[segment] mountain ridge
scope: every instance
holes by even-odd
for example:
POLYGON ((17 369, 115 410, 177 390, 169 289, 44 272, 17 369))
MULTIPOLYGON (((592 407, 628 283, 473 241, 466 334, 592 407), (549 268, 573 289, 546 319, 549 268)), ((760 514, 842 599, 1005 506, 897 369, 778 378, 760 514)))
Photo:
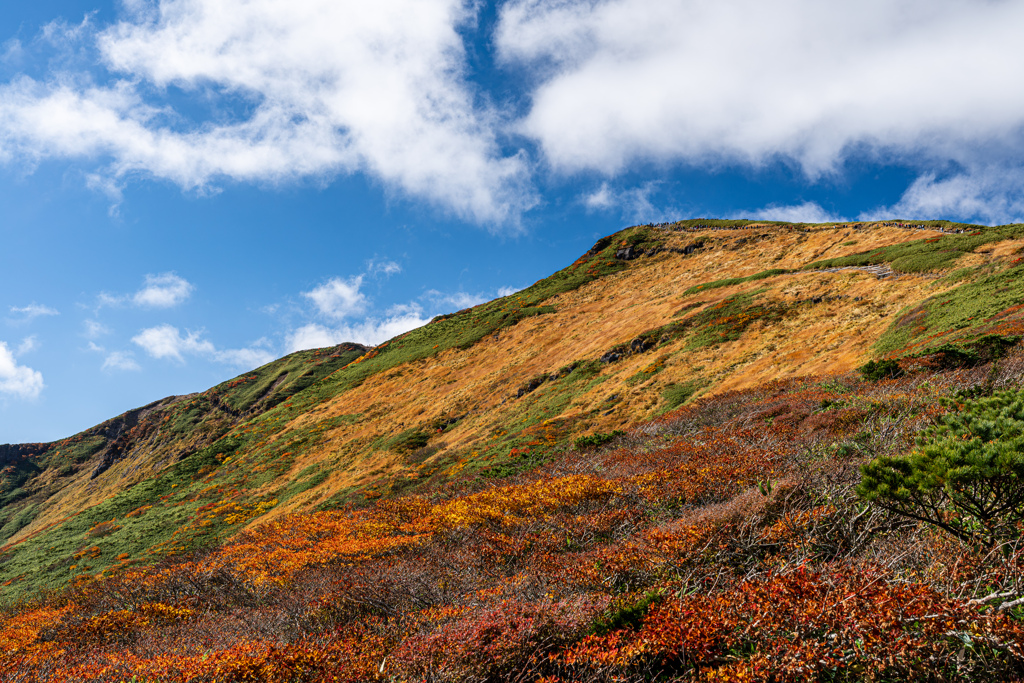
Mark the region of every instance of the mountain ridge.
POLYGON ((516 294, 434 319, 430 324, 372 348, 352 344, 292 354, 204 392, 162 399, 45 447, 5 465, 0 487, 0 579, 14 595, 216 544, 245 529, 289 513, 336 508, 482 476, 489 479, 531 469, 586 435, 613 433, 649 419, 698 395, 711 396, 784 378, 850 372, 872 358, 923 353, 953 343, 966 353, 987 334, 1009 339, 1022 330, 1016 308, 1024 299, 1014 276, 1024 240, 1022 226, 979 227, 937 221, 854 223, 815 225, 696 219, 669 224, 636 226, 603 238, 573 264, 516 294), (1001 292, 981 322, 931 313, 931 301, 945 310, 967 306, 955 293, 971 286, 1001 292), (200 510, 216 500, 223 509, 214 520, 200 510), (93 563, 75 563, 76 555, 95 547, 93 563))

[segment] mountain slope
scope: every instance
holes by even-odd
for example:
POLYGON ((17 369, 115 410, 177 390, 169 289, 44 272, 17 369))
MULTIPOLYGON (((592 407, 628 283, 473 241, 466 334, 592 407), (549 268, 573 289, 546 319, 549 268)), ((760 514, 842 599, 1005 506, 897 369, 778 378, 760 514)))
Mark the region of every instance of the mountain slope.
POLYGON ((285 513, 346 506, 408 491, 458 487, 478 476, 501 477, 533 467, 582 438, 632 426, 690 400, 785 378, 847 372, 873 358, 931 354, 929 362, 971 363, 1014 343, 1023 328, 1024 282, 1017 253, 1024 245, 1022 226, 982 228, 937 222, 811 226, 700 220, 657 226, 635 226, 600 241, 574 264, 521 292, 437 320, 370 350, 353 345, 295 354, 200 394, 165 399, 53 444, 1 447, 0 576, 9 597, 209 545, 285 513))

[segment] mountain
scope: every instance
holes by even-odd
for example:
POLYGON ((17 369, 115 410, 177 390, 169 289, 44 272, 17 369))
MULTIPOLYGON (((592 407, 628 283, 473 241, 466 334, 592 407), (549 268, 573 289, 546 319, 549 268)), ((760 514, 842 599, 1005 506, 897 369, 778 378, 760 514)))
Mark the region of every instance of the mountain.
MULTIPOLYGON (((858 525, 885 516, 852 494, 858 467, 871 458, 907 452, 941 397, 1013 386, 1017 343, 1024 331, 1024 225, 995 227, 916 221, 806 225, 701 219, 633 227, 602 239, 568 267, 514 294, 434 320, 372 349, 355 344, 298 352, 198 394, 162 399, 56 443, 0 446, 0 578, 9 616, 0 640, 14 654, 32 651, 29 643, 61 641, 68 633, 98 649, 128 646, 110 634, 120 629, 141 633, 182 619, 161 610, 268 610, 293 625, 252 641, 259 628, 217 652, 237 652, 243 641, 256 644, 251 656, 266 664, 296 644, 350 623, 344 610, 361 616, 361 630, 401 613, 404 626, 452 650, 480 635, 429 625, 458 623, 429 611, 486 609, 480 618, 544 621, 546 643, 562 642, 560 672, 599 671, 612 647, 633 653, 609 677, 654 667, 627 636, 660 603, 659 618, 679 618, 665 591, 703 593, 680 574, 660 575, 626 562, 659 534, 668 548, 680 543, 681 519, 760 520, 742 533, 774 533, 784 546, 827 518, 833 526, 852 525, 829 559, 816 549, 813 576, 775 575, 760 556, 745 577, 769 577, 757 590, 840 590, 876 600, 914 600, 892 581, 890 593, 871 593, 871 585, 888 588, 881 540, 855 541, 858 525), (314 591, 316 567, 375 567, 386 556, 390 572, 461 552, 452 533, 489 560, 471 569, 492 579, 439 598, 437 586, 407 582, 384 596, 367 589, 367 576, 334 575, 314 591), (573 589, 549 587, 512 609, 490 597, 512 590, 526 573, 545 571, 533 549, 554 542, 558 553, 584 551, 616 584, 606 590, 581 577, 573 589), (217 606, 182 588, 111 607, 108 588, 163 570, 216 596, 217 606), (843 462, 841 485, 823 498, 820 462, 843 462), (579 516, 579 529, 590 530, 577 539, 572 521, 546 526, 550 517, 601 508, 602 522, 579 516), (882 564, 840 579, 837 560, 882 564), (334 604, 326 596, 345 591, 331 580, 363 587, 334 604), (38 620, 20 636, 10 636, 18 619, 38 620), (64 619, 66 630, 47 634, 41 623, 64 619), (280 617, 285 600, 304 605, 292 617, 280 617), (537 614, 540 594, 559 609, 537 614), (811 488, 800 489, 796 472, 802 467, 811 488)), ((340 652, 388 635, 392 646, 373 646, 385 659, 403 641, 396 631, 345 631, 344 647, 336 643, 319 655, 341 668, 340 652)), ((980 615, 987 649, 1012 651, 1013 627, 980 615)), ((506 673, 474 670, 470 652, 449 676, 452 680, 505 680, 506 673)), ((403 680, 431 679, 412 654, 405 656, 403 680)), ((911 533, 887 516, 870 534, 911 533)), ((208 680, 142 668, 152 680, 208 680)), ((939 593, 919 600, 934 611, 950 608, 939 593)), ((92 669, 75 670, 82 680, 106 680, 92 669)), ((709 535, 701 552, 724 552, 709 535)), ((299 680, 299 674, 236 680, 299 680)), ((795 558, 772 545, 782 567, 795 558)), ((756 658, 728 655, 755 671, 756 658)), ((744 611, 740 602, 721 604, 721 610, 744 611)), ((936 647, 934 638, 906 660, 936 647)))

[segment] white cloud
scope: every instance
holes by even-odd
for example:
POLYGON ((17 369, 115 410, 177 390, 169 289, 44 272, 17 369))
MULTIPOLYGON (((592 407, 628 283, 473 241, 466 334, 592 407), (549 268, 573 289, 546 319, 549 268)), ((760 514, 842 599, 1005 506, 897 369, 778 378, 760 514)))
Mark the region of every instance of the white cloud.
POLYGON ((202 332, 187 331, 184 337, 178 328, 168 324, 164 324, 155 327, 143 329, 140 333, 133 337, 132 341, 152 357, 159 359, 168 358, 183 362, 186 355, 200 356, 219 362, 239 367, 252 368, 274 360, 274 355, 262 347, 265 343, 264 339, 249 348, 220 350, 211 342, 201 338, 202 332))
POLYGON ((510 287, 502 287, 498 289, 498 297, 504 297, 509 296, 516 293, 520 291, 525 288, 519 287, 510 287))
MULTIPOLYGON (((358 275, 347 279, 333 278, 303 295, 314 303, 319 314, 335 321, 333 325, 310 322, 288 332, 285 339, 286 352, 332 346, 345 342, 375 345, 429 322, 430 316, 425 315, 423 305, 417 302, 391 305, 386 311, 366 313, 372 302, 360 291, 365 275, 358 275), (359 322, 339 323, 342 319, 363 316, 359 322)), ((463 292, 444 294, 436 290, 429 290, 422 298, 429 301, 432 307, 450 310, 472 306, 484 301, 484 297, 463 292)), ((370 274, 400 272, 400 267, 395 262, 370 260, 367 270, 370 274)))
MULTIPOLYGON (((476 30, 481 3, 474 0, 292 0, 123 0, 121 21, 103 28, 90 16, 78 24, 54 22, 44 29, 44 40, 100 58, 77 72, 68 66, 43 78, 18 77, 0 87, 0 157, 31 166, 47 158, 82 159, 87 184, 119 203, 124 186, 139 176, 167 179, 196 192, 214 192, 225 182, 283 183, 305 178, 322 183, 340 173, 366 173, 390 191, 421 199, 487 225, 514 224, 520 213, 537 203, 531 175, 538 163, 566 175, 595 171, 612 177, 643 164, 682 164, 711 171, 734 164, 756 169, 775 162, 795 163, 812 181, 836 172, 854 155, 917 168, 922 176, 900 206, 943 207, 991 222, 1018 215, 1016 199, 1000 203, 998 181, 978 185, 931 175, 954 161, 972 183, 989 166, 1014 174, 1024 171, 1024 89, 1012 87, 1024 69, 1024 54, 1016 48, 1024 11, 1021 0, 898 0, 655 2, 647 0, 510 0, 501 4, 493 44, 499 62, 529 110, 515 121, 474 85, 462 32, 476 30), (536 143, 536 154, 518 148, 518 139, 536 143)), ((634 221, 670 218, 642 192, 603 186, 582 200, 590 210, 620 209, 634 221)), ((0 48, 24 62, 22 44, 15 40, 0 48)))
POLYGON ((868 211, 861 215, 861 220, 878 220, 890 218, 942 218, 990 224, 1024 222, 1024 169, 990 166, 972 169, 940 179, 931 173, 922 175, 908 188, 897 203, 892 206, 868 211))
POLYGON ((360 292, 363 276, 359 275, 345 280, 338 278, 333 278, 321 285, 308 292, 302 292, 303 296, 313 301, 320 313, 331 318, 339 319, 362 312, 367 305, 366 297, 360 292))
POLYGON ((89 13, 84 16, 82 21, 78 25, 70 24, 61 18, 50 22, 43 27, 41 33, 41 37, 45 40, 58 46, 63 46, 70 42, 78 41, 84 34, 90 30, 92 25, 91 18, 93 13, 89 13))
POLYGON ((381 320, 369 319, 360 324, 349 328, 350 337, 360 343, 369 344, 378 344, 406 332, 424 325, 430 322, 430 318, 422 316, 414 312, 406 312, 399 315, 390 316, 381 320))
POLYGON ((187 336, 182 337, 178 328, 168 324, 145 329, 131 339, 134 343, 141 347, 151 356, 158 359, 165 358, 172 358, 182 362, 184 353, 192 354, 211 355, 215 352, 214 344, 200 338, 202 332, 187 332, 187 336))
POLYGON ((15 356, 21 356, 38 348, 38 344, 35 335, 24 337, 15 352, 15 356))
POLYGON ((679 210, 658 208, 651 200, 652 195, 656 192, 660 183, 656 181, 650 181, 637 187, 620 190, 613 189, 608 182, 603 182, 597 190, 582 197, 582 202, 588 211, 605 211, 617 209, 626 220, 636 223, 657 222, 667 221, 679 215, 679 210))
POLYGON ((489 300, 489 297, 478 294, 473 294, 460 291, 447 296, 444 300, 450 303, 460 309, 474 307, 489 300))
POLYGON ((406 304, 395 304, 389 307, 386 312, 385 317, 392 317, 397 318, 408 317, 422 317, 423 311, 423 307, 418 303, 413 302, 406 304))
POLYGON ((106 371, 116 370, 117 371, 139 371, 141 368, 134 358, 132 352, 120 351, 115 351, 108 355, 104 361, 102 369, 106 371))
POLYGON ((0 44, 0 63, 12 66, 21 62, 25 52, 20 40, 13 38, 0 44))
POLYGON ((8 394, 23 398, 37 398, 44 387, 43 378, 41 373, 26 366, 18 365, 14 355, 4 342, 0 342, 0 394, 8 394))
MULTIPOLYGON (((146 274, 143 286, 132 295, 117 295, 104 292, 100 293, 98 297, 99 307, 107 306, 116 307, 129 304, 141 307, 156 308, 169 308, 179 305, 188 299, 196 287, 192 284, 172 271, 159 274, 146 274)), ((94 321, 86 321, 87 335, 91 333, 99 334, 109 332, 105 327, 94 321)))
POLYGON ((83 334, 87 339, 96 339, 110 333, 110 329, 96 320, 86 319, 83 324, 85 328, 83 334))
POLYGON ((139 306, 159 308, 167 308, 175 306, 185 301, 190 295, 194 288, 192 284, 172 272, 155 275, 146 275, 144 287, 133 295, 132 302, 139 306))
POLYGON ((345 342, 354 342, 372 346, 379 344, 398 335, 426 324, 431 320, 418 312, 407 311, 380 319, 368 318, 357 324, 328 327, 313 323, 300 327, 287 335, 286 344, 289 353, 300 350, 332 346, 345 342))
POLYGON ((470 308, 489 300, 489 297, 479 294, 473 294, 462 291, 451 293, 443 293, 437 290, 428 290, 424 295, 431 303, 434 310, 446 313, 455 310, 470 308))
POLYGON ((122 305, 129 297, 113 295, 102 291, 97 297, 98 303, 97 309, 104 306, 109 306, 114 307, 122 305))
POLYGON ((107 213, 112 217, 118 217, 120 206, 123 201, 123 196, 124 184, 122 180, 98 173, 87 173, 85 180, 88 188, 106 195, 110 199, 111 203, 107 213))
POLYGON ((998 153, 1015 160, 1023 146, 1024 89, 1010 87, 1024 70, 1024 53, 1017 48, 1019 27, 1024 24, 1024 3, 959 0, 844 0, 824 3, 813 0, 686 2, 653 3, 648 0, 513 0, 502 6, 495 40, 505 67, 530 69, 537 83, 519 131, 537 140, 550 167, 565 173, 592 170, 612 175, 637 162, 680 162, 711 169, 730 163, 758 166, 782 158, 794 159, 811 179, 834 171, 853 150, 919 163, 953 158, 962 162, 998 153))
POLYGON ((401 267, 397 262, 386 260, 371 259, 367 265, 367 272, 373 275, 382 275, 386 277, 403 272, 401 267))
POLYGON ((794 205, 778 205, 772 204, 760 209, 738 215, 737 218, 752 218, 771 221, 781 221, 795 223, 822 223, 842 221, 846 219, 828 211, 815 202, 809 201, 794 205))
POLYGON ((0 89, 0 149, 30 161, 51 157, 110 161, 91 181, 95 186, 118 192, 122 179, 140 173, 175 182, 186 189, 204 189, 223 179, 244 182, 282 182, 304 177, 323 178, 339 173, 365 172, 408 195, 426 199, 465 218, 490 224, 514 221, 519 212, 535 203, 527 162, 521 153, 503 154, 496 131, 501 127, 500 113, 481 105, 466 77, 466 55, 459 29, 474 22, 478 4, 470 0, 291 0, 163 0, 147 4, 133 0, 121 21, 99 32, 86 21, 80 27, 55 26, 52 41, 93 41, 111 78, 100 82, 83 74, 63 74, 41 82, 24 76, 0 89), (169 85, 184 93, 189 102, 178 110, 165 94, 169 85), (114 181, 105 185, 96 179, 102 174, 114 181))
MULTIPOLYGON (((438 290, 429 290, 421 296, 419 301, 392 305, 382 313, 373 313, 356 322, 332 325, 309 323, 292 330, 286 334, 285 346, 288 353, 300 350, 332 346, 345 342, 353 342, 369 345, 377 345, 396 336, 429 323, 434 315, 469 308, 489 300, 488 296, 460 291, 452 293, 444 293, 438 290)), ((345 294, 339 297, 343 303, 337 307, 327 304, 318 307, 323 313, 345 307, 352 298, 351 292, 358 292, 357 286, 342 289, 345 294)), ((323 287, 332 295, 323 297, 332 301, 336 283, 346 284, 340 281, 333 280, 323 287)), ((499 296, 506 296, 521 289, 508 287, 499 289, 499 296)), ((368 303, 360 297, 358 301, 360 308, 368 303)), ((311 298, 310 293, 303 293, 311 298)), ((334 315, 336 319, 342 315, 334 315)))
POLYGON ((37 304, 33 303, 23 307, 16 307, 12 306, 10 309, 11 312, 20 316, 22 320, 31 320, 37 317, 46 316, 54 316, 59 315, 58 311, 48 306, 37 304))
POLYGON ((265 349, 255 346, 245 348, 235 349, 219 350, 214 354, 214 358, 219 362, 241 368, 250 369, 259 367, 276 359, 276 355, 265 349))
POLYGON ((261 340, 255 344, 247 348, 219 350, 215 352, 214 357, 216 361, 244 369, 252 369, 266 364, 276 359, 278 356, 265 348, 265 340, 261 340))
POLYGON ((615 206, 617 202, 617 198, 613 193, 608 183, 605 182, 595 191, 583 197, 583 204, 590 210, 603 210, 611 208, 615 206))
POLYGON ((333 329, 314 323, 310 323, 295 330, 288 334, 286 342, 287 354, 295 351, 333 346, 348 341, 356 341, 345 336, 346 331, 333 329))

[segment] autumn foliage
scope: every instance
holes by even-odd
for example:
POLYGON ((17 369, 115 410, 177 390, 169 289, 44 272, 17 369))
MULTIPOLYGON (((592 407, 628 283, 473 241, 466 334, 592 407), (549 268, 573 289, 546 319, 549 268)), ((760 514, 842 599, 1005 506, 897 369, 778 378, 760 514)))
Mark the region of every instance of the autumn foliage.
POLYGON ((365 507, 282 517, 247 531, 212 551, 124 569, 29 603, 8 606, 0 616, 0 677, 6 681, 641 681, 761 681, 1014 680, 1024 677, 1024 625, 1021 621, 1021 548, 1010 541, 996 548, 980 547, 861 499, 855 491, 864 462, 910 452, 916 436, 950 410, 936 399, 979 387, 1019 382, 1024 363, 1005 362, 1000 368, 918 373, 876 382, 849 377, 783 382, 706 399, 631 431, 602 450, 568 449, 534 472, 499 481, 467 480, 418 495, 378 499, 365 507))

